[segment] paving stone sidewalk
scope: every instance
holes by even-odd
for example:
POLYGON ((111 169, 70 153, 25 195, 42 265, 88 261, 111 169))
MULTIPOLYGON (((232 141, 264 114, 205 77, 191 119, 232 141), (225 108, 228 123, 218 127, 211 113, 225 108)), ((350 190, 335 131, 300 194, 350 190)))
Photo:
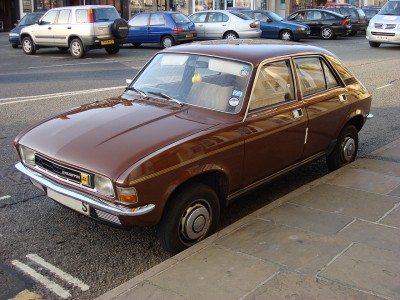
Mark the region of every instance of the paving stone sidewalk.
POLYGON ((249 215, 191 248, 173 257, 101 296, 96 300, 115 299, 314 299, 400 299, 400 139, 373 152, 369 156, 306 185, 249 215))

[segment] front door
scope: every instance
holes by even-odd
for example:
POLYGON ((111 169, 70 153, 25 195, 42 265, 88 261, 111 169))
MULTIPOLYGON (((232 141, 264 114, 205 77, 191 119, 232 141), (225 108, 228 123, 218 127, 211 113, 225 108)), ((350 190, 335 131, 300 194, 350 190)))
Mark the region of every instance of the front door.
POLYGON ((50 11, 46 14, 43 17, 40 21, 39 25, 35 25, 34 30, 34 35, 36 39, 35 43, 39 45, 54 45, 54 26, 56 25, 56 21, 58 13, 57 9, 54 11, 50 11))
POLYGON ((259 67, 250 101, 248 114, 244 123, 245 143, 245 184, 248 185, 260 183, 272 175, 288 167, 298 161, 301 157, 303 150, 307 124, 307 119, 302 101, 299 101, 296 96, 296 91, 293 78, 293 69, 290 59, 285 59, 267 63, 259 67))

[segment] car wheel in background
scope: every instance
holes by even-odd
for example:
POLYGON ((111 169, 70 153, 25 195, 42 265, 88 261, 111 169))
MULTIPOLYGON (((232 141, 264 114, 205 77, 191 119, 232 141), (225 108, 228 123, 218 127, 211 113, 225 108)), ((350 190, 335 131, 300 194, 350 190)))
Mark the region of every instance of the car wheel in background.
POLYGON ((370 46, 375 48, 376 47, 380 47, 381 43, 373 42, 369 41, 369 44, 370 46))
POLYGON ((120 18, 121 19, 117 19, 110 25, 111 27, 111 31, 115 37, 122 39, 126 38, 128 34, 129 30, 129 26, 127 22, 124 19, 120 18))
POLYGON ((279 36, 281 40, 289 41, 293 41, 294 40, 293 33, 289 30, 283 30, 281 31, 279 36))
POLYGON ((333 39, 334 35, 334 32, 332 28, 330 27, 325 27, 321 29, 321 37, 324 39, 328 40, 333 39))
POLYGON ((110 46, 106 46, 105 49, 108 54, 116 54, 118 53, 120 49, 119 45, 114 45, 110 46))
POLYGON ((162 246, 168 251, 173 254, 180 252, 189 247, 202 240, 211 234, 216 230, 219 221, 220 209, 219 200, 214 190, 208 186, 203 184, 193 184, 180 191, 168 202, 162 219, 158 226, 158 232, 162 246))
POLYGON ((238 34, 232 31, 229 31, 225 33, 223 37, 223 39, 237 39, 239 37, 238 34))
POLYGON ((161 41, 161 43, 163 47, 163 48, 167 48, 172 46, 175 45, 175 41, 173 37, 171 36, 164 36, 161 41))
POLYGON ((36 46, 33 41, 30 37, 24 37, 22 40, 22 46, 23 50, 27 55, 31 55, 35 54, 36 50, 36 46))
POLYGON ((354 31, 354 30, 350 32, 349 35, 350 36, 355 36, 357 32, 358 31, 354 31))
POLYGON ((352 125, 348 125, 343 129, 339 135, 337 142, 332 152, 328 155, 326 159, 328 167, 331 171, 333 171, 345 165, 354 161, 356 157, 358 149, 358 132, 356 128, 352 125))
POLYGON ((86 51, 80 39, 73 39, 70 44, 70 52, 73 58, 82 58, 86 55, 86 51))

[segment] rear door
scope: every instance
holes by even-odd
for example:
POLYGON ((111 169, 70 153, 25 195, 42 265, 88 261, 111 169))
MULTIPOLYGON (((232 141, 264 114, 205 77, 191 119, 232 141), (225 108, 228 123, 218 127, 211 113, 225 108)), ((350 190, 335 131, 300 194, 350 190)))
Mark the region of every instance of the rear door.
POLYGON ((71 24, 71 10, 69 9, 63 9, 59 11, 59 13, 58 18, 56 23, 53 28, 54 38, 54 45, 61 46, 67 46, 68 44, 68 37, 72 30, 71 24))
POLYGON ((206 38, 222 38, 224 33, 227 31, 229 18, 228 16, 222 13, 218 12, 210 12, 208 16, 208 19, 206 23, 205 22, 204 34, 206 38))
POLYGON ((315 55, 311 56, 303 56, 294 59, 300 86, 301 94, 305 107, 309 122, 307 128, 307 133, 303 155, 303 159, 325 151, 337 137, 338 132, 342 127, 350 109, 351 103, 348 98, 347 90, 341 82, 338 76, 330 64, 322 56, 315 55))
POLYGON ((309 10, 311 11, 307 11, 305 17, 306 24, 308 24, 310 28, 311 34, 312 35, 320 35, 321 29, 324 26, 323 21, 323 15, 321 11, 313 10, 309 10))

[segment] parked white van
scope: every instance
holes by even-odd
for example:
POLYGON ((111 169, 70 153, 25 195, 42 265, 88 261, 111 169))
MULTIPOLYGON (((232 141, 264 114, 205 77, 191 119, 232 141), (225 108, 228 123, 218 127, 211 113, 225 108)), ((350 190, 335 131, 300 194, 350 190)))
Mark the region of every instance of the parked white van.
POLYGON ((382 43, 393 44, 400 44, 400 0, 389 0, 382 8, 377 15, 375 15, 370 21, 366 33, 366 37, 369 41, 370 47, 379 47, 382 43))

